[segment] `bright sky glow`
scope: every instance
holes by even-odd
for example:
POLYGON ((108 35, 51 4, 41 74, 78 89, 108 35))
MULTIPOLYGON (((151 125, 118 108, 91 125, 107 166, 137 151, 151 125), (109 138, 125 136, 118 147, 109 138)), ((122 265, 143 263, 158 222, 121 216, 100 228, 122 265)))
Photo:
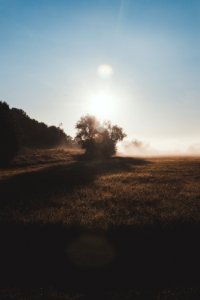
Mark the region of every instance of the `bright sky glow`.
POLYGON ((82 115, 92 112, 101 118, 107 117, 113 122, 122 126, 130 138, 136 138, 154 142, 160 145, 166 145, 166 141, 174 145, 195 145, 200 143, 200 86, 199 82, 200 74, 200 0, 133 0, 57 0, 0 0, 0 99, 6 101, 12 107, 22 108, 32 117, 48 124, 58 125, 62 122, 67 133, 74 135, 74 125, 82 115))
POLYGON ((107 92, 102 91, 100 92, 95 94, 91 96, 88 102, 88 113, 94 115, 102 121, 104 120, 113 119, 113 115, 115 115, 117 109, 117 105, 115 97, 107 92))

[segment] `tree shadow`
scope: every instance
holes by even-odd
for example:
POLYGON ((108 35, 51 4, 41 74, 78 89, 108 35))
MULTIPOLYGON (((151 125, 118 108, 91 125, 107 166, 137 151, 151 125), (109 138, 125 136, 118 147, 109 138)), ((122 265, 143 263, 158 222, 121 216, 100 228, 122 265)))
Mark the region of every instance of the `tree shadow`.
POLYGON ((139 165, 149 164, 148 160, 120 157, 114 157, 108 160, 95 160, 97 161, 86 160, 81 156, 74 156, 75 161, 74 162, 55 165, 44 168, 39 170, 16 175, 2 180, 0 182, 0 208, 13 209, 20 207, 20 209, 27 210, 35 209, 45 207, 56 206, 56 201, 52 202, 51 201, 52 196, 66 195, 78 187, 87 185, 93 182, 99 175, 110 174, 121 172, 127 172, 132 171, 139 165))
MULTIPOLYGON (((0 270, 1 286, 32 287, 40 286, 47 287, 59 287, 63 289, 79 291, 86 290, 92 294, 91 299, 95 299, 98 292, 107 289, 115 290, 143 286, 149 287, 168 286, 177 286, 198 285, 200 280, 198 274, 200 267, 200 247, 199 243, 200 225, 181 222, 163 224, 157 223, 140 227, 115 225, 106 229, 87 229, 82 226, 68 226, 60 224, 15 224, 8 221, 0 224, 0 270)), ((81 157, 76 157, 76 161, 69 164, 52 166, 38 171, 14 176, 0 182, 0 208, 11 210, 19 205, 24 209, 32 209, 43 206, 48 207, 53 205, 50 201, 52 194, 59 195, 69 193, 80 186, 85 186, 93 182, 98 175, 115 174, 122 172, 133 172, 141 165, 150 164, 145 160, 132 158, 114 157, 110 160, 98 161, 86 161, 81 157)))

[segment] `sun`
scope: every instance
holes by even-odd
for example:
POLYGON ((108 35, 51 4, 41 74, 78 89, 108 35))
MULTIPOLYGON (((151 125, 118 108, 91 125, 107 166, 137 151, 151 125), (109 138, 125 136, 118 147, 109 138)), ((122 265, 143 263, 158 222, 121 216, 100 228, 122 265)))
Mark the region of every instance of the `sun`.
POLYGON ((115 100, 113 95, 107 92, 104 92, 102 91, 90 97, 89 108, 90 113, 94 115, 100 119, 104 119, 111 118, 116 109, 116 107, 115 100))

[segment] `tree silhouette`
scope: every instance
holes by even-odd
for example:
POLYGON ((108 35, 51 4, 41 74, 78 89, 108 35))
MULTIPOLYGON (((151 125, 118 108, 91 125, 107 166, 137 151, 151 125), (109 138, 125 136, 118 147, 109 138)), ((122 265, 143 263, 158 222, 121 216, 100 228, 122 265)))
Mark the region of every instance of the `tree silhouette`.
POLYGON ((14 120, 10 110, 8 104, 0 101, 0 165, 2 166, 6 165, 14 158, 18 151, 18 141, 16 133, 14 120))
POLYGON ((0 165, 7 165, 15 156, 18 152, 19 149, 26 148, 50 148, 60 146, 71 146, 73 142, 72 138, 66 134, 60 127, 52 126, 48 126, 44 123, 31 118, 21 109, 14 108, 10 109, 8 103, 0 101, 0 165))
POLYGON ((17 135, 18 135, 21 147, 36 148, 46 148, 60 146, 62 145, 65 146, 69 145, 71 141, 71 137, 65 134, 63 130, 59 127, 53 126, 48 126, 44 123, 30 118, 22 109, 12 108, 12 114, 16 124, 17 135))
POLYGON ((81 146, 85 151, 86 156, 93 157, 98 157, 107 158, 111 156, 116 153, 116 146, 117 142, 122 140, 127 135, 123 131, 123 129, 117 125, 112 125, 108 120, 102 124, 93 116, 87 115, 80 118, 80 119, 76 124, 75 128, 77 129, 77 133, 76 138, 81 146))

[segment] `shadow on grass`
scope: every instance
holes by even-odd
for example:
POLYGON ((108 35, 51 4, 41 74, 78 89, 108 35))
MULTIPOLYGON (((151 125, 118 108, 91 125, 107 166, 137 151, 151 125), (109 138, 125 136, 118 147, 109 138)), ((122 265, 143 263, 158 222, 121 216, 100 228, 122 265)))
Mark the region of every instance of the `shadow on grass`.
POLYGON ((87 161, 82 158, 82 156, 75 156, 76 161, 65 164, 60 164, 44 168, 39 170, 16 175, 0 181, 0 208, 13 209, 18 208, 26 210, 30 210, 50 206, 56 206, 56 203, 51 203, 50 200, 52 196, 65 195, 80 186, 83 186, 92 183, 98 175, 109 174, 133 170, 138 165, 148 164, 148 161, 141 159, 117 157, 114 157, 108 160, 100 161, 87 161))
POLYGON ((0 255, 0 273, 2 286, 33 287, 56 287, 68 290, 81 291, 89 291, 93 293, 98 291, 123 289, 137 287, 158 287, 169 286, 174 287, 199 286, 200 281, 199 276, 200 260, 199 256, 200 250, 199 240, 200 226, 196 225, 176 223, 167 228, 162 228, 157 224, 141 228, 121 227, 117 226, 104 231, 90 231, 75 227, 65 227, 59 224, 49 225, 31 225, 1 224, 0 229, 1 242, 0 255))
MULTIPOLYGON (((200 245, 199 241, 200 231, 200 224, 179 223, 179 222, 164 225, 158 223, 141 227, 121 226, 117 225, 104 230, 96 229, 87 229, 75 226, 68 227, 61 224, 44 225, 38 224, 31 224, 27 225, 10 223, 8 219, 6 224, 0 223, 0 277, 2 286, 33 287, 58 287, 65 290, 86 291, 91 295, 90 299, 97 299, 97 291, 109 290, 116 291, 120 289, 129 289, 133 287, 191 286, 198 286, 200 282, 199 272, 200 266, 200 245)), ((133 172, 138 166, 148 164, 145 160, 130 158, 115 157, 107 161, 85 161, 80 157, 76 157, 76 161, 69 164, 53 166, 39 171, 14 176, 0 182, 0 207, 10 209, 20 206, 24 209, 32 209, 39 207, 53 205, 50 201, 52 195, 66 194, 80 186, 88 185, 94 181, 97 176, 122 172, 133 172)))

